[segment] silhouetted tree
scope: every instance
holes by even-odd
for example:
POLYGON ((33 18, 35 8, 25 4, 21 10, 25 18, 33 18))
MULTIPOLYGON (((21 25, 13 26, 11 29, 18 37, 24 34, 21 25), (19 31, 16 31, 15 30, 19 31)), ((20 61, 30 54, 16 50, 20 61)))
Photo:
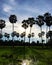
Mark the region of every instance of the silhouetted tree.
MULTIPOLYGON (((46 30, 46 35, 47 33, 47 28, 48 26, 49 27, 49 31, 50 31, 50 27, 52 24, 52 17, 50 13, 48 12, 44 14, 44 22, 46 23, 46 27, 47 25, 46 30)), ((47 43, 47 38, 46 41, 47 43)))
POLYGON ((20 34, 16 32, 16 36, 18 39, 20 35, 18 35, 20 34))
MULTIPOLYGON (((22 22, 22 26, 25 30, 25 35, 26 37, 26 30, 28 27, 27 20, 23 20, 22 22)), ((24 38, 24 43, 25 41, 25 37, 24 38)))
POLYGON ((14 38, 16 35, 16 31, 14 31, 11 33, 12 39, 14 42, 14 38))
MULTIPOLYGON (((14 23, 16 23, 17 19, 16 15, 10 15, 9 20, 12 24, 12 29, 14 33, 14 23)), ((12 41, 14 39, 12 36, 12 41)))
POLYGON ((0 33, 2 33, 2 30, 5 26, 6 25, 4 20, 1 19, 0 22, 0 26, 1 32, 0 33))
POLYGON ((7 37, 8 41, 9 41, 9 37, 11 36, 7 33, 4 34, 5 38, 5 42, 7 37))
MULTIPOLYGON (((20 37, 23 39, 24 37, 23 33, 21 33, 20 37)), ((24 41, 25 40, 23 40, 23 41, 24 41)))
POLYGON ((0 33, 0 41, 3 36, 2 33, 0 33))
MULTIPOLYGON (((41 37, 41 38, 44 36, 45 32, 43 30, 42 32, 38 34, 39 38, 41 37)), ((42 43, 43 45, 44 40, 42 38, 42 43)))
MULTIPOLYGON (((41 15, 40 15, 36 18, 36 22, 39 27, 40 27, 42 33, 42 25, 44 25, 44 17, 41 15)), ((41 43, 42 41, 42 36, 40 34, 41 38, 41 43)))
MULTIPOLYGON (((32 26, 35 24, 35 21, 33 17, 32 18, 28 18, 27 24, 30 26, 30 35, 31 33, 32 26)), ((30 37, 29 40, 30 42, 30 37)))
MULTIPOLYGON (((32 40, 34 36, 34 33, 31 34, 32 40)), ((33 40, 32 41, 33 43, 33 40)))
POLYGON ((29 42, 30 43, 31 34, 28 34, 29 42))
POLYGON ((46 35, 48 39, 50 36, 50 41, 52 38, 52 31, 48 31, 46 35))

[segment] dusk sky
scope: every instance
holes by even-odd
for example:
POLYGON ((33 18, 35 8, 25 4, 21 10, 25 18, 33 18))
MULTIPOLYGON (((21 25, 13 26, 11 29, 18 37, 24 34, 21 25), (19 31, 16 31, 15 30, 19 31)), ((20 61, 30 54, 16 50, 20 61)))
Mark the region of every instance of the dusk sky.
MULTIPOLYGON (((19 20, 16 22, 19 22, 15 24, 15 30, 20 33, 24 31, 24 28, 22 31, 21 24, 22 20, 27 19, 29 18, 27 17, 32 17, 36 18, 38 15, 42 15, 47 12, 50 12, 52 15, 52 0, 0 0, 0 19, 4 19, 6 22, 6 26, 3 30, 3 32, 11 32, 12 31, 12 27, 10 26, 12 26, 10 22, 9 24, 9 19, 8 19, 11 14, 15 14, 17 16, 17 20, 19 20), (11 27, 11 28, 10 29, 10 27, 11 27)), ((35 29, 36 32, 35 34, 37 38, 38 31, 39 33, 40 31, 39 27, 35 25, 32 30, 33 33, 35 29)), ((27 30, 29 34, 29 29, 27 29, 27 30)), ((43 30, 45 30, 44 27, 43 30)))

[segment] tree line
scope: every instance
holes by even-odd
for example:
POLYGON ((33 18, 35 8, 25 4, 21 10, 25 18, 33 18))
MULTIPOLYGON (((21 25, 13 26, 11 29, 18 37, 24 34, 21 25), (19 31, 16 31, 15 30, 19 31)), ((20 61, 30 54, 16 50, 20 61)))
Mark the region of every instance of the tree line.
MULTIPOLYGON (((51 39, 52 41, 52 31, 50 29, 52 25, 52 17, 51 13, 48 12, 43 15, 39 15, 35 18, 33 17, 26 19, 28 20, 23 20, 22 22, 22 26, 25 30, 25 32, 24 32, 20 34, 15 31, 14 30, 14 23, 18 22, 17 21, 17 16, 15 15, 10 15, 9 20, 9 21, 12 25, 12 33, 11 34, 13 43, 15 41, 14 38, 15 35, 18 39, 20 35, 20 37, 21 37, 24 42, 25 42, 26 38, 25 40, 26 36, 26 29, 29 27, 30 27, 30 31, 28 35, 29 41, 30 44, 31 36, 33 38, 35 34, 33 33, 35 32, 31 33, 31 32, 33 25, 37 24, 40 28, 40 32, 41 30, 40 34, 39 32, 38 35, 41 39, 41 43, 42 43, 45 41, 41 38, 44 36, 45 32, 43 31, 42 31, 42 27, 45 23, 46 25, 46 44, 47 42, 48 37, 50 42, 51 39), (48 27, 49 27, 49 31, 47 32, 48 27)), ((1 28, 0 37, 0 41, 1 41, 3 36, 2 33, 2 29, 5 28, 6 24, 5 23, 6 21, 2 19, 0 19, 0 30, 1 28)), ((7 40, 9 41, 10 35, 10 33, 9 35, 6 31, 6 33, 4 33, 5 38, 6 38, 8 39, 4 41, 8 41, 7 40)), ((36 41, 39 42, 39 41, 40 40, 36 41)), ((18 40, 17 39, 17 41, 18 41, 18 40)), ((33 41, 32 40, 32 42, 33 42, 33 41)))

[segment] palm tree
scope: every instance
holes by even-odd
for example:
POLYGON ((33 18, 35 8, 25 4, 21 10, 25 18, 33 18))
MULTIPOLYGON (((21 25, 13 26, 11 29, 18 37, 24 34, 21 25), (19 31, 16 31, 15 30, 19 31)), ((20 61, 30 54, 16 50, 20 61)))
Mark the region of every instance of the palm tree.
POLYGON ((22 32, 20 36, 21 36, 22 39, 24 36, 22 32))
MULTIPOLYGON (((41 38, 44 36, 45 32, 43 30, 42 32, 38 34, 39 38, 41 38)), ((40 40, 42 40, 42 45, 44 41, 43 39, 40 40)))
POLYGON ((29 42, 30 43, 31 34, 28 34, 29 42))
MULTIPOLYGON (((44 22, 46 23, 46 27, 47 25, 46 30, 46 35, 47 33, 47 28, 48 26, 49 27, 49 31, 50 31, 50 27, 52 24, 52 17, 50 13, 48 12, 44 14, 44 22)), ((46 44, 47 42, 47 37, 46 39, 46 44)))
POLYGON ((18 35, 20 34, 16 32, 16 36, 18 39, 20 35, 18 35))
MULTIPOLYGON (((23 20, 22 22, 22 26, 25 30, 24 36, 25 35, 26 37, 26 30, 28 27, 27 20, 23 20)), ((25 36, 24 38, 24 43, 25 41, 25 36)))
MULTIPOLYGON (((34 33, 31 34, 32 38, 33 39, 34 36, 34 33)), ((32 39, 32 41, 33 43, 33 40, 32 39)))
POLYGON ((52 38, 52 31, 48 31, 46 35, 48 39, 50 36, 50 41, 52 38))
POLYGON ((0 41, 3 36, 2 33, 0 33, 0 41))
POLYGON ((1 32, 2 34, 2 30, 5 26, 6 25, 4 20, 1 19, 0 22, 0 26, 1 32))
MULTIPOLYGON (((14 33, 14 23, 16 23, 17 19, 16 15, 10 15, 9 20, 12 24, 12 29, 14 33)), ((13 42, 14 40, 13 39, 15 38, 12 37, 13 42)))
MULTIPOLYGON (((31 35, 31 30, 34 23, 35 25, 35 21, 33 17, 32 18, 28 18, 27 24, 30 26, 30 33, 31 35)), ((30 37, 29 40, 30 42, 30 37)))
MULTIPOLYGON (((36 23, 40 28, 42 33, 42 25, 44 25, 44 17, 41 15, 39 15, 36 19, 36 23)), ((42 35, 41 37, 41 43, 42 41, 42 35)))
POLYGON ((12 39, 14 42, 14 38, 16 35, 16 31, 14 31, 11 33, 12 39))
POLYGON ((5 39, 5 42, 7 37, 9 41, 8 34, 9 33, 5 33, 4 35, 5 39))
MULTIPOLYGON (((39 38, 43 37, 42 36, 42 34, 40 33, 38 33, 39 38)), ((42 39, 41 40, 42 42, 42 39)))
MULTIPOLYGON (((41 33, 42 37, 44 36, 45 32, 43 30, 41 33)), ((44 40, 42 38, 42 43, 43 45, 44 40)))

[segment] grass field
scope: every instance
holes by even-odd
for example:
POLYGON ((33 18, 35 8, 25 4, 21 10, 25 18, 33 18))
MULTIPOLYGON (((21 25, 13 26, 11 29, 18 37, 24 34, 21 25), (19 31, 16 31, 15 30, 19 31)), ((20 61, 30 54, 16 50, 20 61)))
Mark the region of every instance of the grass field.
POLYGON ((17 47, 0 47, 0 65, 52 65, 52 48, 42 48, 42 47, 37 47, 37 46, 34 46, 34 47, 32 46, 32 47, 29 47, 27 46, 25 48, 23 46, 17 46, 17 47), (25 61, 27 64, 22 64, 23 61, 25 60, 25 61), (27 61, 29 61, 27 62, 27 61), (31 61, 30 60, 31 60, 31 61), (29 62, 29 63, 28 63, 29 62))

